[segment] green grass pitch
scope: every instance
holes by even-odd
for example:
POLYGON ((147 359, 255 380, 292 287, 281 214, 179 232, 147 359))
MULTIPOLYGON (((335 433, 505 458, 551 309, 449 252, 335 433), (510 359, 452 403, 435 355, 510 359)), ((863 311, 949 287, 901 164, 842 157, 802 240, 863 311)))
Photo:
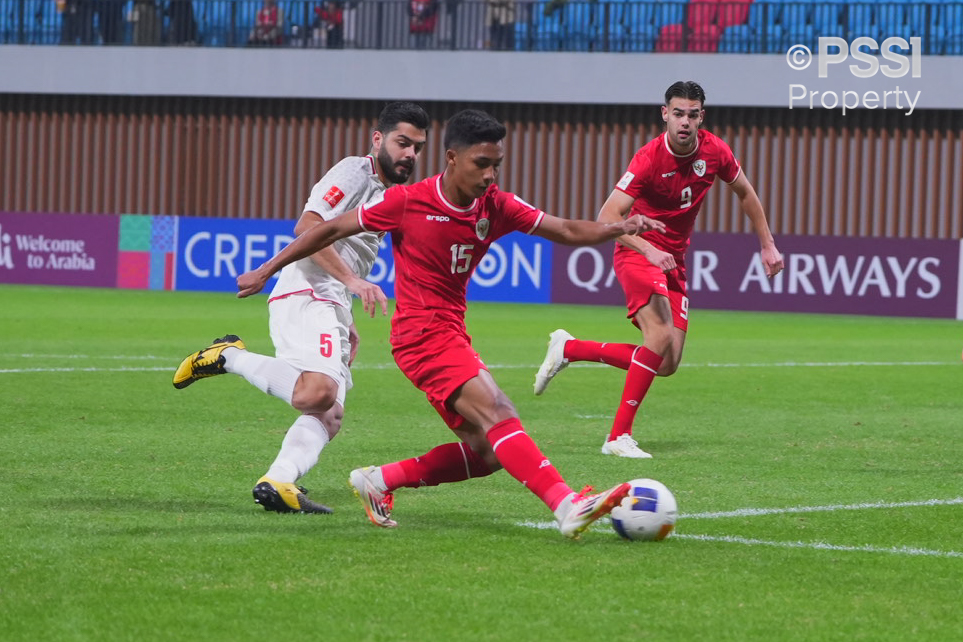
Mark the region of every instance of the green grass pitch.
POLYGON ((371 527, 345 481, 351 468, 417 455, 452 438, 423 397, 394 367, 387 345, 388 319, 358 319, 363 339, 343 431, 301 483, 336 512, 329 516, 268 514, 252 502, 250 488, 273 460, 294 411, 234 376, 217 377, 177 392, 169 381, 178 361, 216 336, 237 332, 253 350, 271 353, 264 298, 240 301, 227 294, 0 286, 0 638, 7 641, 302 640, 364 641, 603 640, 963 640, 963 325, 958 321, 694 311, 683 365, 674 377, 656 380, 636 423, 636 435, 654 460, 611 459, 598 453, 618 400, 623 374, 613 369, 576 363, 560 375, 541 398, 530 391, 550 331, 563 326, 578 337, 635 342, 639 338, 618 308, 470 303, 468 321, 476 346, 540 447, 573 486, 603 487, 639 476, 659 479, 675 492, 681 512, 675 535, 662 543, 625 543, 602 523, 573 543, 550 528, 551 512, 504 472, 476 481, 396 493, 396 531, 371 527))

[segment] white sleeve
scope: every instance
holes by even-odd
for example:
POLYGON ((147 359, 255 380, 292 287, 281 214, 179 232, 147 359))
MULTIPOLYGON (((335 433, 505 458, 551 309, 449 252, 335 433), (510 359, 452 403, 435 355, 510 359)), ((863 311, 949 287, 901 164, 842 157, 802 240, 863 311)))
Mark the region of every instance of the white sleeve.
POLYGON ((304 211, 313 211, 321 215, 325 220, 329 220, 362 204, 366 195, 367 180, 370 173, 368 159, 361 157, 350 157, 342 160, 329 170, 313 187, 310 195, 304 207, 304 211))

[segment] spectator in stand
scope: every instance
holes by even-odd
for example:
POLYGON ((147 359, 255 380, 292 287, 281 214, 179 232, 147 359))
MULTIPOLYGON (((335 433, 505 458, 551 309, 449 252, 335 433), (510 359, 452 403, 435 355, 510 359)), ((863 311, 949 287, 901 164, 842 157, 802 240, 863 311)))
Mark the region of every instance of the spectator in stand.
POLYGON ((486 0, 485 24, 489 31, 489 48, 493 50, 514 50, 515 22, 515 0, 486 0))
POLYGON ((282 9, 277 4, 277 0, 264 0, 263 6, 257 13, 255 23, 248 40, 248 45, 255 46, 280 46, 283 41, 283 29, 284 21, 282 9))
POLYGON ((179 45, 190 45, 197 44, 197 25, 191 0, 170 0, 164 13, 169 17, 169 29, 167 37, 168 44, 179 45))
POLYGON ((94 11, 93 0, 57 0, 56 5, 58 12, 62 13, 61 39, 60 44, 70 45, 79 44, 88 45, 94 43, 94 34, 93 17, 94 11))
POLYGON ((133 8, 127 18, 132 24, 132 41, 134 45, 143 46, 156 46, 160 44, 161 38, 162 22, 155 0, 135 0, 133 8))
POLYGON ((410 47, 416 49, 424 49, 428 48, 437 24, 438 0, 410 0, 409 4, 410 26, 410 47))
POLYGON ((344 42, 344 13, 341 3, 336 0, 326 0, 323 5, 315 9, 318 18, 315 26, 325 35, 324 41, 327 48, 335 49, 339 49, 343 48, 344 42))

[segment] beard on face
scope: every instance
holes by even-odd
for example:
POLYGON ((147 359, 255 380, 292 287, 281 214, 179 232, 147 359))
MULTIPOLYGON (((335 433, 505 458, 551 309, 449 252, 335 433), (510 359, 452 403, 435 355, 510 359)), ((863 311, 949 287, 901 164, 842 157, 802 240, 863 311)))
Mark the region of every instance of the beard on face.
POLYGON ((410 176, 413 169, 413 163, 396 164, 384 146, 377 155, 377 160, 383 174, 388 181, 394 184, 401 184, 406 182, 410 176))

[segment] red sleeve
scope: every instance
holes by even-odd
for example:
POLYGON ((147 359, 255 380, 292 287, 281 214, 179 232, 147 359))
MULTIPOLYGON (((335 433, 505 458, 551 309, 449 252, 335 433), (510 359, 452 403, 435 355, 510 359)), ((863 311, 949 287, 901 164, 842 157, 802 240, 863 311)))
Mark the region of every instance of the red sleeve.
POLYGON ((498 237, 513 231, 520 231, 530 235, 537 227, 544 216, 543 212, 514 194, 500 191, 496 195, 496 202, 500 214, 499 219, 508 222, 507 229, 503 230, 498 237))
POLYGON ((650 161, 643 148, 638 150, 631 161, 627 170, 616 184, 615 188, 622 191, 635 199, 639 199, 642 195, 645 189, 645 181, 650 164, 650 161))
POLYGON ((396 185, 383 192, 380 198, 369 202, 359 207, 358 212, 358 222, 364 230, 372 232, 390 232, 399 226, 405 210, 408 198, 407 186, 396 185))
POLYGON ((717 173, 718 177, 728 184, 736 180, 740 172, 740 166, 731 149, 723 140, 717 138, 719 164, 719 168, 717 173))

